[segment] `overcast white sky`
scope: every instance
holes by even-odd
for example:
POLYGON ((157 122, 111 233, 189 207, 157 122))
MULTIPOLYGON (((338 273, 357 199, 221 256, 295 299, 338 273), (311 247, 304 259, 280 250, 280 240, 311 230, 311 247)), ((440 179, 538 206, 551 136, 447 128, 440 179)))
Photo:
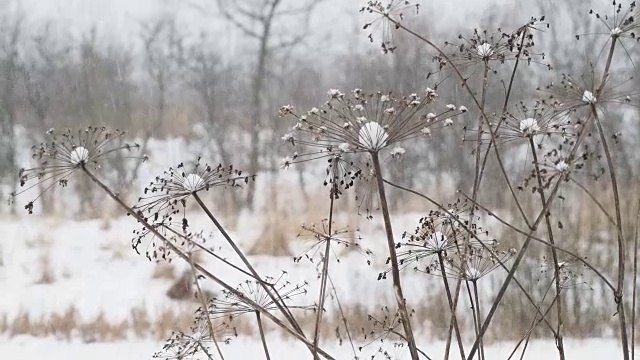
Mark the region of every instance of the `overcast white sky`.
MULTIPOLYGON (((223 42, 223 46, 231 51, 238 50, 242 45, 237 43, 232 26, 222 21, 213 20, 209 17, 202 17, 193 11, 191 4, 195 1, 206 2, 205 0, 3 0, 11 2, 13 10, 19 10, 26 14, 31 28, 37 28, 37 23, 46 20, 54 20, 58 30, 73 36, 79 36, 95 26, 103 36, 112 36, 121 40, 136 42, 139 31, 139 23, 166 12, 179 14, 181 20, 191 31, 198 32, 200 28, 204 28, 223 42)), ((363 0, 322 0, 312 21, 317 38, 313 42, 330 43, 336 51, 340 51, 340 42, 344 43, 345 35, 352 36, 358 32, 364 22, 364 18, 357 10, 366 2, 363 0)), ((424 18, 439 22, 438 26, 466 23, 473 28, 480 20, 478 14, 489 8, 499 8, 501 13, 508 13, 512 16, 516 15, 517 2, 505 0, 420 0, 424 18)), ((360 46, 368 46, 365 33, 361 32, 360 46)), ((213 4, 214 0, 206 0, 213 4)))

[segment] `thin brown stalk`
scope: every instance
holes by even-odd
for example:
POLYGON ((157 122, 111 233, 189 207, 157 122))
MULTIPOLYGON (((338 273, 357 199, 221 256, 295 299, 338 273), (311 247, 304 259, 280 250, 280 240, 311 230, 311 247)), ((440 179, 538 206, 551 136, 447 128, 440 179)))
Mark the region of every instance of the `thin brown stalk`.
MULTIPOLYGON (((477 279, 472 281, 473 289, 474 293, 475 305, 476 316, 478 324, 482 318, 481 308, 481 304, 479 298, 477 283, 477 279)), ((485 360, 484 345, 482 340, 483 334, 479 332, 478 328, 478 337, 477 341, 479 342, 479 357, 481 360, 485 360)))
POLYGON ((322 322, 322 317, 324 310, 324 305, 326 297, 327 281, 329 269, 329 262, 331 250, 331 245, 332 227, 334 207, 336 179, 334 177, 332 184, 333 188, 330 195, 330 204, 328 226, 328 235, 326 239, 324 239, 326 242, 323 260, 320 287, 314 332, 313 345, 314 343, 314 351, 317 347, 319 342, 321 322, 322 322))
MULTIPOLYGON (((463 75, 451 60, 448 55, 430 40, 412 30, 404 26, 401 22, 391 18, 389 14, 381 14, 387 19, 396 26, 396 28, 401 29, 420 40, 435 50, 450 65, 458 77, 462 82, 462 86, 467 90, 468 94, 476 106, 487 123, 488 130, 492 139, 496 138, 495 132, 489 123, 483 107, 463 75)), ((494 142, 493 149, 500 169, 512 197, 519 211, 523 221, 531 228, 528 218, 516 194, 501 157, 500 152, 494 142)))
MULTIPOLYGON (((474 204, 502 224, 519 234, 525 236, 530 236, 532 240, 533 240, 546 246, 551 247, 561 252, 570 256, 583 264, 597 275, 605 284, 610 290, 615 291, 615 287, 604 275, 601 271, 596 268, 582 257, 576 253, 551 243, 547 241, 532 235, 527 231, 521 229, 511 224, 487 208, 480 204, 474 204)), ((468 199, 470 199, 468 196, 461 192, 460 193, 468 199)))
POLYGON ((259 332, 265 355, 266 359, 269 360, 271 359, 266 340, 261 317, 260 312, 256 311, 255 313, 256 315, 259 332))
MULTIPOLYGON (((534 316, 531 327, 529 329, 518 342, 511 353, 507 360, 510 360, 513 356, 522 343, 525 342, 525 346, 523 349, 523 356, 527 346, 531 334, 536 327, 543 321, 544 317, 550 312, 554 305, 557 300, 557 294, 555 295, 551 303, 544 312, 543 318, 538 319, 538 315, 534 316)), ((546 297, 554 284, 554 280, 551 280, 540 302, 543 303, 546 297)), ((554 330, 551 326, 551 331, 554 332, 554 330)))
POLYGON ((631 359, 635 359, 635 353, 636 325, 637 327, 636 320, 637 292, 638 261, 638 245, 640 222, 640 198, 638 202, 638 207, 636 211, 636 219, 634 239, 633 267, 633 274, 632 297, 631 322, 631 359))
POLYGON ((412 360, 419 360, 419 357, 406 303, 402 288, 396 249, 391 222, 389 210, 387 202, 378 153, 377 151, 370 152, 374 167, 380 202, 385 228, 390 261, 394 292, 399 311, 402 324, 412 360))
POLYGON ((337 292, 334 284, 330 276, 328 276, 329 282, 333 291, 338 309, 340 313, 341 319, 344 325, 346 333, 350 343, 354 357, 354 359, 358 357, 351 333, 348 324, 346 317, 337 292))
POLYGON ((221 233, 227 242, 245 265, 255 279, 258 280, 258 284, 263 288, 270 298, 287 319, 293 327, 303 335, 304 333, 293 315, 290 311, 284 304, 279 297, 272 292, 269 286, 261 277, 249 261, 242 251, 237 245, 205 204, 197 193, 191 194, 198 204, 208 217, 214 224, 221 233))
MULTIPOLYGON (((259 304, 247 297, 241 292, 210 272, 199 264, 194 262, 194 267, 205 276, 231 293, 246 304, 254 308, 278 326, 306 345, 309 349, 313 349, 313 344, 304 335, 293 329, 279 319, 269 311, 259 304)), ((109 196, 113 200, 148 230, 164 242, 167 247, 185 262, 189 262, 189 257, 161 234, 131 207, 123 202, 114 192, 85 167, 82 167, 83 172, 109 196)), ((316 351, 329 360, 334 360, 336 359, 321 349, 316 351)))
POLYGON ((583 191, 594 203, 607 218, 610 223, 614 226, 616 225, 615 221, 613 218, 604 207, 587 188, 576 180, 570 177, 570 181, 583 191))
POLYGON ((201 340, 199 340, 198 339, 197 344, 206 356, 208 360, 214 360, 214 359, 213 355, 209 352, 208 348, 203 344, 201 340))
MULTIPOLYGON (((502 115, 496 126, 496 132, 499 130, 502 124, 509 102, 513 86, 515 82, 515 76, 520 63, 520 56, 524 48, 524 44, 528 33, 530 32, 527 26, 521 28, 522 33, 514 66, 512 71, 507 89, 503 103, 502 111, 501 113, 502 115)), ((483 173, 486 167, 491 147, 494 143, 494 139, 493 137, 489 140, 489 144, 484 154, 483 163, 481 168, 480 179, 482 179, 483 173)))
POLYGON ((190 264, 192 274, 193 274, 199 299, 202 307, 202 313, 206 320, 210 335, 213 341, 219 356, 221 360, 224 360, 224 357, 221 351, 221 349, 217 341, 214 331, 213 325, 209 316, 209 312, 207 304, 208 299, 206 298, 204 293, 200 285, 197 271, 194 265, 193 256, 190 254, 188 254, 189 260, 189 266, 190 264))
POLYGON ((623 295, 624 291, 625 268, 626 262, 626 245, 622 228, 621 205, 619 197, 619 193, 617 179, 613 161, 604 131, 598 114, 594 104, 591 104, 591 111, 594 118, 605 154, 610 177, 612 190, 614 201, 615 215, 616 219, 618 251, 618 264, 617 287, 614 293, 620 327, 620 333, 624 360, 629 360, 629 349, 628 338, 623 295))
MULTIPOLYGON (((465 358, 463 345, 461 333, 459 327, 458 321, 456 315, 456 309, 450 288, 447 278, 445 269, 444 264, 444 257, 441 251, 437 251, 438 259, 446 293, 449 306, 451 313, 451 324, 454 329, 461 357, 461 360, 465 358)), ((449 358, 448 357, 448 347, 445 351, 445 359, 449 358)), ((450 334, 448 339, 447 344, 450 344, 450 334)))
MULTIPOLYGON (((561 294, 561 289, 560 268, 557 251, 554 247, 550 247, 554 269, 554 278, 557 301, 556 309, 557 323, 556 332, 554 334, 559 357, 560 360, 565 360, 564 341, 562 331, 564 327, 563 324, 563 317, 564 317, 561 294)), ((540 200, 543 208, 547 207, 547 203, 539 165, 536 147, 532 137, 529 137, 529 143, 534 162, 534 167, 538 184, 538 192, 540 196, 540 200)), ((553 230, 551 222, 551 214, 549 210, 545 214, 545 223, 550 244, 555 245, 553 230)))
MULTIPOLYGON (((475 153, 475 160, 474 181, 472 189, 472 196, 474 200, 477 200, 480 186, 482 170, 481 167, 485 165, 481 163, 481 143, 484 108, 486 103, 486 99, 489 71, 489 66, 487 61, 485 59, 482 81, 481 98, 480 103, 482 110, 478 119, 478 125, 477 139, 475 153)), ((450 324, 445 347, 445 352, 444 359, 448 360, 452 336, 452 327, 450 324)), ((456 292, 455 301, 451 306, 452 314, 450 319, 451 325, 455 319, 455 313, 457 306, 457 302, 459 298, 458 294, 456 292)), ((464 255, 467 251, 469 241, 472 235, 470 235, 465 237, 465 238, 461 253, 464 255)), ((472 208, 469 214, 469 224, 473 222, 475 208, 472 208)), ((459 291, 462 279, 457 279, 456 291, 459 291)), ((459 334, 457 334, 459 343, 460 341, 459 334)))

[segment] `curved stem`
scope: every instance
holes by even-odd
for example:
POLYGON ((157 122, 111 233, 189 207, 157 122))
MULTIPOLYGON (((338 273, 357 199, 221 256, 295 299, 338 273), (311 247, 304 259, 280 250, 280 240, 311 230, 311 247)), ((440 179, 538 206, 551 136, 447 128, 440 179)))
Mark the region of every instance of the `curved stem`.
POLYGON ((221 360, 224 360, 224 357, 221 351, 221 349, 217 341, 214 330, 213 325, 209 316, 209 312, 207 304, 208 299, 206 298, 199 281, 197 271, 194 265, 193 256, 189 253, 189 262, 196 286, 198 293, 198 297, 200 301, 202 308, 202 313, 206 320, 210 335, 213 341, 219 356, 221 360))
POLYGON ((616 226, 616 223, 612 216, 608 213, 604 207, 587 188, 580 183, 576 180, 570 177, 570 181, 583 191, 596 205, 607 218, 611 225, 616 226))
MULTIPOLYGON (((557 326, 555 334, 556 346, 558 351, 559 359, 564 360, 565 356, 563 336, 562 332, 563 328, 563 305, 561 296, 560 269, 557 251, 554 247, 550 247, 554 269, 554 278, 557 301, 556 311, 557 321, 557 326)), ((541 203, 543 208, 546 207, 547 203, 541 176, 536 147, 533 140, 533 137, 529 137, 529 144, 533 155, 534 167, 538 184, 538 192, 540 196, 541 203)), ((553 230, 551 223, 551 215, 549 210, 545 214, 545 221, 549 242, 553 245, 555 245, 553 230)))
POLYGON ((638 244, 640 221, 640 201, 639 199, 637 208, 634 240, 633 263, 633 277, 632 298, 631 321, 631 359, 635 359, 635 353, 636 325, 636 311, 637 299, 636 295, 637 289, 638 263, 638 244))
MULTIPOLYGON (((489 68, 488 61, 485 60, 482 80, 481 99, 480 105, 482 110, 478 120, 478 129, 476 143, 475 156, 474 181, 472 189, 472 197, 476 201, 479 193, 482 172, 484 164, 481 161, 481 144, 484 109, 486 102, 486 98, 488 82, 489 68)), ((445 349, 444 359, 448 360, 452 335, 453 324, 456 308, 457 310, 457 302, 459 298, 458 293, 456 293, 455 300, 451 305, 452 313, 445 349)), ((466 254, 471 236, 469 233, 469 236, 465 236, 461 254, 466 254)), ((469 224, 473 223, 475 208, 472 207, 469 214, 469 224)), ((459 291, 462 279, 457 279, 456 291, 459 291)))
MULTIPOLYGON (((430 40, 412 30, 406 27, 400 22, 390 17, 389 14, 381 14, 398 28, 403 30, 427 44, 442 56, 452 68, 462 82, 462 86, 466 89, 469 95, 487 123, 487 127, 491 136, 491 139, 495 139, 496 135, 488 121, 488 118, 485 113, 484 108, 467 82, 467 80, 451 60, 448 55, 430 40)), ((511 181, 504 166, 500 152, 494 142, 493 149, 502 174, 522 218, 528 227, 533 228, 528 219, 511 183, 511 181)))
MULTIPOLYGON (((313 345, 306 337, 283 322, 262 306, 244 295, 244 294, 207 270, 198 263, 194 263, 194 267, 205 276, 231 293, 246 304, 254 308, 284 330, 306 345, 311 349, 313 345)), ((113 200, 123 208, 127 213, 133 217, 148 230, 164 242, 167 247, 185 262, 189 262, 189 257, 164 236, 157 231, 155 227, 150 224, 131 207, 124 203, 119 197, 91 172, 83 166, 82 171, 109 196, 113 200)), ((328 360, 334 360, 336 359, 321 349, 317 349, 319 353, 328 360)))
MULTIPOLYGON (((525 335, 520 339, 507 359, 508 360, 510 360, 515 354, 515 353, 522 342, 526 340, 528 342, 529 339, 531 334, 535 329, 542 321, 542 319, 538 319, 537 316, 533 319, 532 325, 525 335)), ((555 297, 554 299, 551 303, 547 308, 544 313, 545 316, 549 313, 554 306, 556 299, 555 297)))
MULTIPOLYGON (((502 109, 502 115, 496 126, 496 132, 499 130, 504 118, 505 112, 506 114, 514 82, 515 82, 515 75, 520 63, 520 57, 529 30, 527 27, 521 28, 522 33, 520 43, 516 57, 515 63, 511 74, 509 84, 505 96, 502 109)), ((489 145, 483 159, 482 169, 480 174, 480 178, 482 178, 485 167, 488 160, 490 149, 494 142, 494 138, 492 137, 489 142, 489 145)))
POLYGON ((339 297, 334 284, 330 276, 328 276, 329 282, 333 291, 336 301, 342 320, 343 323, 345 327, 345 331, 347 334, 352 350, 354 357, 354 359, 358 357, 356 351, 353 340, 343 308, 339 299, 339 297))
POLYGON ((419 355, 417 349, 409 315, 407 310, 406 301, 403 293, 396 250, 396 245, 394 239, 389 210, 386 197, 384 185, 384 181, 382 177, 381 169, 378 152, 373 150, 370 153, 374 167, 380 202, 385 228, 390 261, 394 292, 407 342, 412 360, 419 360, 419 355))
POLYGON ((617 287, 614 293, 617 308, 617 312, 619 319, 621 341, 625 360, 629 360, 629 348, 623 295, 624 291, 624 286, 626 257, 626 245, 622 228, 621 205, 619 195, 617 179, 614 164, 603 128, 598 114, 594 104, 591 104, 591 111, 594 117, 600 138, 605 154, 609 171, 614 202, 617 232, 618 254, 618 266, 617 287))
MULTIPOLYGON (((327 281, 329 269, 329 261, 331 249, 333 215, 334 207, 335 188, 336 183, 334 178, 332 184, 333 188, 330 195, 330 202, 328 231, 328 235, 325 240, 326 244, 324 253, 320 287, 318 302, 318 306, 314 331, 314 338, 313 342, 314 346, 314 351, 317 347, 319 342, 320 330, 326 295, 327 281)), ((336 165, 334 161, 334 166, 336 165)))
POLYGON ((272 293, 271 289, 258 273, 246 257, 242 251, 233 240, 202 200, 198 194, 194 192, 192 195, 198 204, 212 222, 221 233, 231 247, 254 277, 269 296, 270 298, 291 324, 300 334, 304 336, 304 333, 288 308, 284 304, 281 299, 272 293))

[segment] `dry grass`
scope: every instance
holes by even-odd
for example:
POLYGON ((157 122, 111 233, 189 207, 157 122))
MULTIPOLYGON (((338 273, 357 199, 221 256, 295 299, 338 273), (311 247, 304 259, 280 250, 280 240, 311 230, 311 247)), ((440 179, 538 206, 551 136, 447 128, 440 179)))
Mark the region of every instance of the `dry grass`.
POLYGON ((39 257, 40 276, 36 283, 37 284, 50 284, 54 283, 56 279, 54 271, 51 264, 51 260, 48 252, 42 254, 40 258, 39 257))
POLYGON ((297 211, 290 206, 286 206, 281 203, 282 200, 287 203, 287 199, 282 199, 278 196, 278 191, 274 189, 270 189, 272 200, 266 207, 262 213, 264 214, 264 225, 261 233, 247 253, 249 255, 288 256, 292 255, 289 245, 290 240, 296 236, 297 232, 297 228, 294 223, 295 216, 291 213, 297 211))
POLYGON ((186 331, 192 323, 193 311, 183 310, 166 309, 152 319, 145 308, 139 307, 132 309, 129 318, 117 321, 111 320, 104 312, 100 312, 95 318, 83 319, 74 306, 70 306, 66 311, 36 318, 24 311, 11 318, 6 314, 0 315, 0 334, 7 334, 11 337, 22 335, 28 335, 38 337, 54 337, 59 339, 70 340, 77 337, 86 342, 101 342, 122 340, 134 336, 140 338, 151 338, 161 340, 165 339, 174 331, 186 331))
POLYGON ((171 263, 165 262, 158 262, 156 265, 152 274, 152 279, 159 279, 176 280, 177 278, 175 266, 171 263))
POLYGON ((183 300, 192 299, 194 295, 194 289, 193 282, 194 280, 193 275, 190 270, 187 270, 173 283, 167 291, 166 294, 169 298, 176 300, 183 300))

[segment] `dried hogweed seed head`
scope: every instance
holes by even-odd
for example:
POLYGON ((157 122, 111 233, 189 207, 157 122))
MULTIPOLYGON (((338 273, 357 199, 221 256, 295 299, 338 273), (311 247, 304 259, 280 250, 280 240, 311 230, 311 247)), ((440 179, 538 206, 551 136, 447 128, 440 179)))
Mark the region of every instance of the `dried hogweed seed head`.
POLYGON ((360 128, 359 133, 359 142, 362 147, 368 150, 379 150, 386 146, 387 141, 389 136, 385 130, 377 122, 371 121, 366 123, 360 128))
POLYGON ((538 132, 540 128, 536 119, 532 118, 527 118, 520 121, 520 131, 525 134, 529 135, 533 135, 538 132))
POLYGON ((185 191, 194 192, 201 188, 203 184, 203 180, 204 181, 200 175, 192 173, 187 176, 184 180, 183 184, 182 185, 185 191))
MULTIPOLYGON (((305 249, 299 254, 294 257, 294 262, 300 262, 303 258, 313 262, 320 261, 324 255, 324 249, 328 242, 332 249, 331 253, 334 254, 342 253, 337 248, 356 251, 366 257, 373 253, 368 249, 362 247, 360 243, 362 239, 357 234, 358 230, 351 230, 346 226, 337 228, 334 221, 333 228, 329 233, 329 221, 324 218, 319 226, 315 224, 307 225, 302 225, 302 232, 298 234, 298 238, 303 240, 308 243, 305 249)), ((366 263, 370 264, 368 258, 366 263)))
MULTIPOLYGON (((289 113, 297 121, 291 136, 286 136, 282 138, 296 148, 296 155, 288 157, 283 164, 285 168, 294 163, 340 156, 341 164, 351 169, 342 173, 358 174, 359 184, 358 189, 373 189, 377 188, 373 174, 369 175, 371 165, 359 154, 366 153, 376 153, 389 150, 392 157, 399 157, 403 153, 396 150, 402 141, 430 134, 434 129, 452 125, 454 117, 467 110, 463 107, 449 106, 438 110, 435 103, 438 96, 433 89, 429 89, 423 94, 414 93, 403 97, 396 97, 390 93, 376 92, 371 94, 359 89, 344 93, 334 89, 328 91, 328 99, 322 107, 313 107, 304 114, 289 113)), ((368 190, 356 195, 359 204, 366 204, 367 212, 375 209, 368 190)), ((355 176, 349 175, 346 183, 352 183, 355 176)))
MULTIPOLYGON (((283 165, 284 169, 295 162, 301 162, 339 155, 343 158, 367 152, 380 152, 405 140, 431 133, 432 129, 450 126, 453 122, 452 116, 461 114, 466 108, 458 109, 454 106, 449 106, 439 113, 429 111, 437 96, 434 90, 428 88, 423 98, 415 92, 405 97, 395 97, 388 93, 366 93, 361 88, 345 93, 333 89, 328 91, 329 100, 320 108, 314 107, 304 115, 289 114, 297 119, 294 131, 284 136, 283 140, 297 147, 305 147, 306 152, 296 152, 296 156, 287 157, 283 165)), ((354 172, 358 172, 354 165, 364 163, 354 156, 355 161, 349 160, 354 172)), ((392 156, 402 155, 398 151, 393 151, 392 156)))
MULTIPOLYGON (((125 133, 119 130, 112 130, 106 127, 98 127, 90 126, 76 131, 68 130, 59 133, 52 129, 46 132, 46 141, 32 147, 32 159, 38 164, 34 167, 21 169, 19 175, 21 190, 11 195, 14 197, 42 185, 43 191, 47 191, 56 183, 63 187, 67 186, 72 175, 79 171, 90 171, 100 168, 102 163, 111 156, 115 156, 119 159, 137 159, 143 161, 147 160, 146 156, 140 157, 130 155, 131 150, 138 150, 140 145, 125 143, 124 138, 125 133)), ((34 200, 28 202, 25 208, 29 213, 33 213, 34 201, 43 195, 39 193, 34 200)))
POLYGON ((560 172, 568 172, 569 168, 569 164, 567 164, 564 160, 560 160, 555 166, 556 169, 560 172))
POLYGON ((481 58, 486 58, 490 57, 493 53, 493 50, 491 45, 487 43, 483 43, 483 44, 477 46, 477 50, 478 56, 483 57, 481 58))
POLYGON ((396 146, 395 148, 391 150, 390 155, 395 158, 401 157, 406 151, 405 149, 399 146, 396 146))
POLYGON ((429 241, 431 241, 436 249, 440 250, 444 250, 447 243, 447 236, 440 232, 441 231, 436 231, 436 232, 430 235, 429 237, 429 241))
POLYGON ((594 95, 591 91, 585 90, 582 97, 582 101, 588 104, 595 104, 597 101, 596 97, 594 95))
POLYGON ((70 160, 72 164, 76 164, 76 165, 84 163, 89 159, 89 152, 86 148, 82 146, 78 146, 71 152, 70 156, 70 160))

